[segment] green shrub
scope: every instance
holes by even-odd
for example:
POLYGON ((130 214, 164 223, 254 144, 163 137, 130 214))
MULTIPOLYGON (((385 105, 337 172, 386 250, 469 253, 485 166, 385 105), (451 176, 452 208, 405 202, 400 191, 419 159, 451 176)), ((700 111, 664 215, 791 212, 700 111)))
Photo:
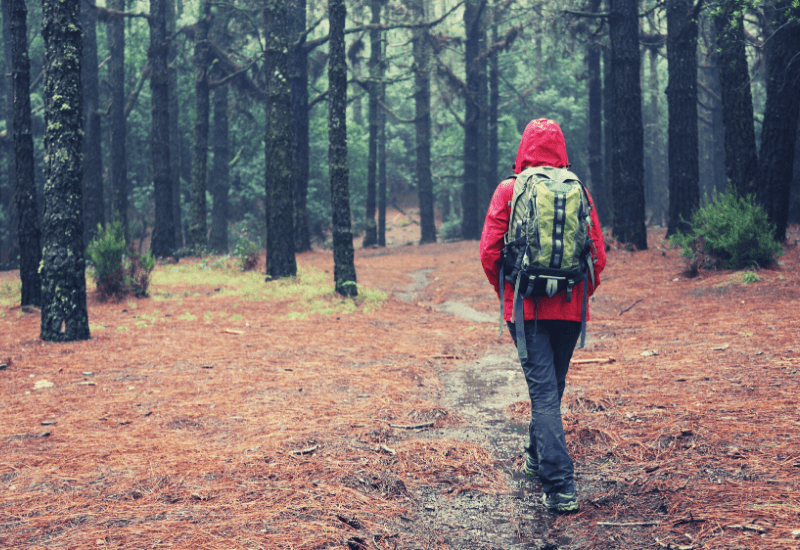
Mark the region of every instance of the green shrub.
POLYGON ((680 255, 688 260, 688 273, 696 275, 699 269, 721 267, 728 269, 742 269, 756 266, 767 267, 773 264, 782 251, 781 245, 774 240, 775 228, 769 221, 766 212, 755 200, 755 196, 739 197, 731 188, 725 194, 714 195, 707 205, 697 210, 691 219, 689 234, 678 233, 670 238, 670 242, 681 249, 680 255))
POLYGON ((98 225, 97 237, 88 245, 88 255, 94 267, 94 273, 93 278, 101 295, 106 298, 113 297, 120 299, 128 294, 133 294, 138 297, 147 296, 151 273, 155 266, 155 261, 150 252, 142 255, 126 245, 122 227, 118 221, 103 228, 98 225))
POLYGON ((250 271, 256 269, 258 265, 261 248, 259 244, 250 240, 245 237, 239 237, 233 251, 233 255, 237 258, 240 267, 242 271, 250 271))
POLYGON ((441 226, 439 232, 439 240, 442 242, 446 242, 460 240, 462 237, 461 218, 453 218, 444 222, 441 226))

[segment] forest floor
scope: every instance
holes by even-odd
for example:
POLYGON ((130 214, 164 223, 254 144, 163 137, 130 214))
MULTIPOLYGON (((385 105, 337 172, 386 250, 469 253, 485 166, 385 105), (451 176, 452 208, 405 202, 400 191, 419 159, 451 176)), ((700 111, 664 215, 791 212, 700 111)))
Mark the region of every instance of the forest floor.
MULTIPOLYGON (((756 271, 757 281, 747 284, 745 272, 715 271, 687 279, 681 259, 663 243, 663 231, 651 230, 647 251, 631 252, 612 244, 601 285, 592 302, 586 349, 576 350, 562 404, 567 443, 575 463, 581 511, 563 517, 545 512, 538 483, 519 473, 530 410, 525 386, 508 334, 497 337, 498 302, 480 267, 476 241, 356 250, 360 297, 355 303, 331 295, 332 252, 318 251, 298 255, 299 279, 264 284, 262 272, 240 273, 230 258, 185 259, 156 267, 149 298, 102 302, 92 289, 89 295, 90 341, 57 344, 39 341, 39 311, 19 306, 16 273, 0 275, 0 548, 404 549, 800 549, 800 320, 800 231, 794 226, 777 268, 756 271)), ((418 227, 399 224, 412 236, 418 227)))

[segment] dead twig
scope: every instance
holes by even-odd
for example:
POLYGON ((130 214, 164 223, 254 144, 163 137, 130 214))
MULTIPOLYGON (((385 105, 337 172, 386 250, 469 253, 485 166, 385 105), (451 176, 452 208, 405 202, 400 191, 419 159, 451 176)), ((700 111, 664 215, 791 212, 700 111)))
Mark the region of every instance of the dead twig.
POLYGON ((631 310, 635 305, 642 301, 642 299, 639 299, 634 302, 628 307, 620 311, 619 314, 620 316, 624 313, 631 310))
POLYGON ((571 361, 572 364, 588 364, 592 363, 601 364, 608 364, 613 363, 617 360, 611 356, 606 358, 588 359, 580 359, 571 361))
POLYGON ((625 523, 611 522, 597 522, 596 526, 613 527, 617 527, 640 526, 656 526, 660 524, 660 522, 652 521, 647 522, 629 522, 625 523))
POLYGON ((291 450, 290 452, 291 454, 304 455, 309 454, 317 450, 319 446, 320 445, 314 445, 314 446, 299 450, 291 450))
POLYGON ((390 427, 401 429, 418 429, 430 427, 433 427, 434 422, 427 422, 423 423, 410 425, 398 425, 389 423, 390 427))

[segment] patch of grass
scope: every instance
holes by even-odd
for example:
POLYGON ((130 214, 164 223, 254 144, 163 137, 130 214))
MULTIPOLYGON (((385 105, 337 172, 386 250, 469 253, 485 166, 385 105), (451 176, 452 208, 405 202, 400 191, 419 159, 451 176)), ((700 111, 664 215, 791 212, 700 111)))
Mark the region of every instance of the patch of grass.
POLYGON ((746 271, 742 273, 741 278, 743 284, 748 284, 758 282, 759 278, 758 274, 752 271, 746 271))
POLYGON ((91 325, 90 323, 89 328, 90 332, 95 332, 93 331, 101 330, 107 328, 103 325, 91 325))
POLYGON ((184 314, 177 317, 179 318, 177 319, 182 320, 193 321, 197 319, 197 317, 188 312, 184 314))
MULTIPOLYGON (((176 288, 189 286, 219 289, 211 297, 234 296, 250 301, 292 302, 291 311, 286 317, 291 320, 302 319, 315 314, 321 315, 348 314, 358 310, 368 312, 380 307, 385 301, 387 296, 384 292, 359 287, 359 297, 345 299, 336 294, 330 275, 312 268, 299 268, 297 277, 265 282, 263 273, 248 271, 243 272, 230 267, 216 268, 219 263, 206 259, 199 263, 158 267, 153 274, 151 287, 153 298, 159 300, 174 299, 194 293, 186 290, 181 291, 176 288)), ((234 316, 230 320, 241 320, 234 316)), ((227 258, 225 264, 231 266, 227 258)))
POLYGON ((15 281, 2 281, 0 284, 0 307, 12 307, 20 303, 21 299, 21 282, 15 281))

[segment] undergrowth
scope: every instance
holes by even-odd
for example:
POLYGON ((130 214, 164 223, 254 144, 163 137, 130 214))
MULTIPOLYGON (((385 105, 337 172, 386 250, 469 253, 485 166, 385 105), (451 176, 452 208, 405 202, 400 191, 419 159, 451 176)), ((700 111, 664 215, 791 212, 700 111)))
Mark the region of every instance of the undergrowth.
POLYGON ((687 259, 687 273, 692 276, 698 275, 699 269, 712 269, 722 267, 726 269, 741 269, 772 266, 782 251, 781 245, 775 241, 775 225, 769 222, 767 214, 761 205, 757 204, 753 195, 740 197, 730 188, 725 194, 714 194, 707 205, 697 210, 692 217, 688 233, 678 233, 670 238, 670 242, 680 249, 680 256, 687 259))
POLYGON ((376 290, 359 288, 359 296, 352 298, 341 298, 334 290, 334 284, 329 275, 317 269, 299 266, 297 277, 278 279, 265 283, 262 272, 254 271, 243 271, 232 261, 222 261, 206 258, 202 262, 159 266, 153 273, 153 300, 174 300, 193 294, 187 287, 204 294, 212 289, 211 299, 226 296, 239 297, 249 301, 272 302, 292 302, 292 312, 287 315, 288 319, 302 319, 315 314, 321 315, 348 314, 358 310, 369 311, 379 308, 386 300, 386 293, 376 290))
POLYGON ((88 245, 88 254, 94 268, 93 278, 101 295, 106 298, 113 297, 120 299, 129 294, 139 297, 147 296, 150 282, 150 276, 155 266, 155 262, 150 252, 141 255, 131 247, 126 245, 121 223, 115 222, 103 228, 99 224, 97 237, 88 245))

